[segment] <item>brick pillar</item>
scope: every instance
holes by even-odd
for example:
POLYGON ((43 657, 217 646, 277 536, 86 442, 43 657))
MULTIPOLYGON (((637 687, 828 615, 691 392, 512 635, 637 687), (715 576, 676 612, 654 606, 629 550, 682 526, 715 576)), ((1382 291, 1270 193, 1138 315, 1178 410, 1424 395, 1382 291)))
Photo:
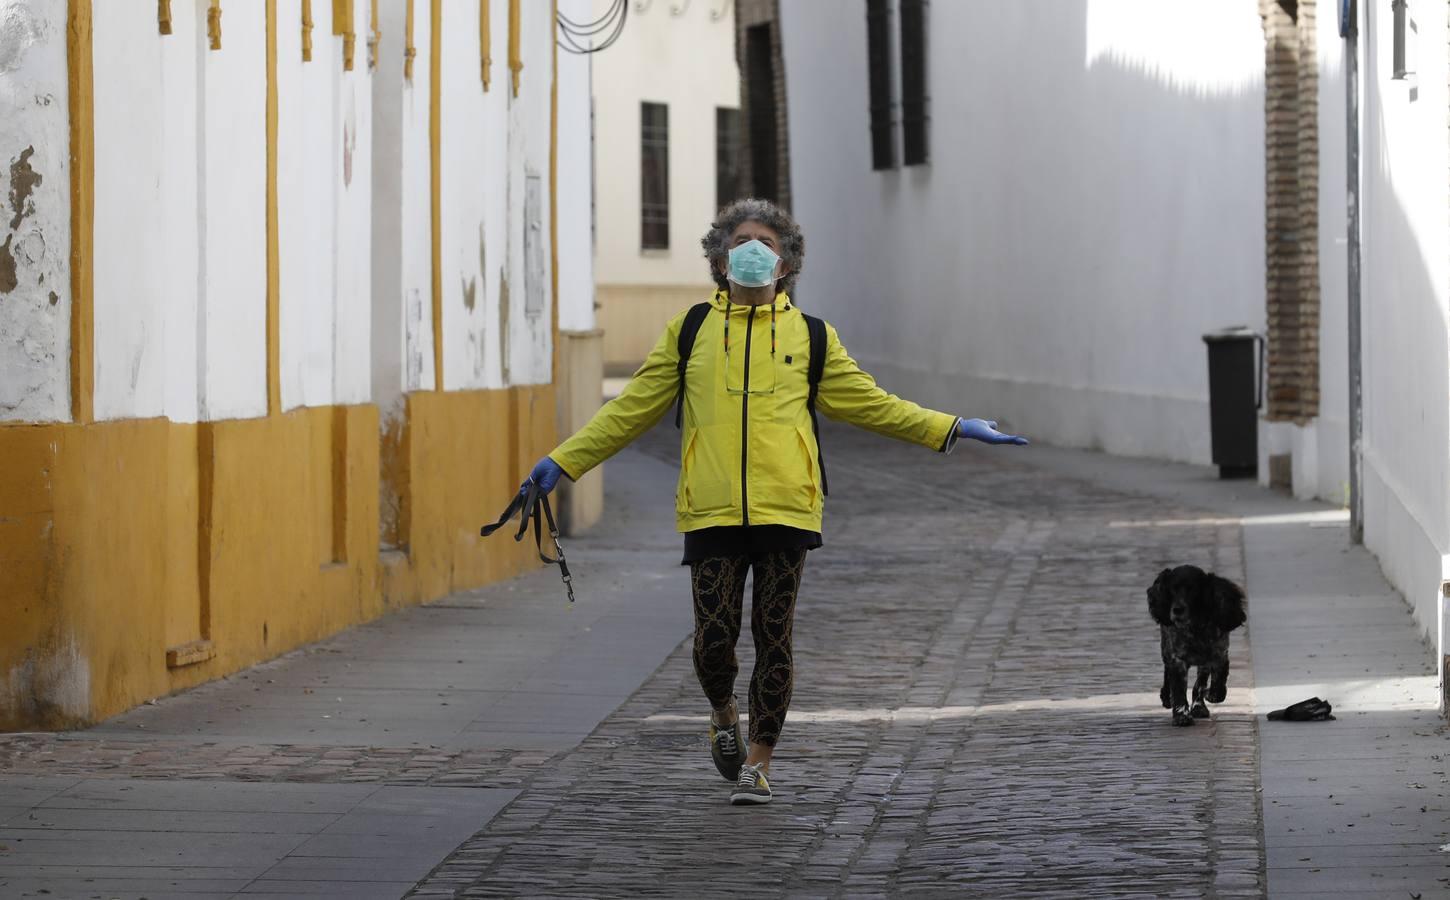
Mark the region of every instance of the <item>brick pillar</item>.
POLYGON ((1303 423, 1317 416, 1319 401, 1318 375, 1319 287, 1317 244, 1318 209, 1317 70, 1315 39, 1315 0, 1260 0, 1266 39, 1266 233, 1268 353, 1266 417, 1270 420, 1303 423))

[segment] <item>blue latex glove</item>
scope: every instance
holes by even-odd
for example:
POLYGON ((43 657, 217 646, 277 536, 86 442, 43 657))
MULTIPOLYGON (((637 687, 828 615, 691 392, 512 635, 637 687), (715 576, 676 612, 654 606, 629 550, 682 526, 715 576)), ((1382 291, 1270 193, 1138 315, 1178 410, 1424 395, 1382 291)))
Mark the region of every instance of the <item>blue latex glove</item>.
POLYGON ((996 430, 997 422, 977 418, 959 420, 958 435, 963 438, 967 438, 990 444, 1003 444, 1026 445, 1030 442, 1024 437, 1005 434, 996 430))
POLYGON ((530 481, 537 484, 542 494, 547 495, 552 491, 563 473, 562 468, 549 457, 545 456, 535 465, 528 478, 521 487, 520 492, 526 490, 530 481))

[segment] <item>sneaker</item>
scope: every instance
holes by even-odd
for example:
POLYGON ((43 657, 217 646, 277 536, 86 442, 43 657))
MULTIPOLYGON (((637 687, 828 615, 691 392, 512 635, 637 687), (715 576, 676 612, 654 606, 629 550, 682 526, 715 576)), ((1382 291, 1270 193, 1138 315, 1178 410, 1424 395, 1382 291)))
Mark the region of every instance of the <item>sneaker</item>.
POLYGON ((745 752, 740 733, 739 720, 729 726, 717 726, 712 717, 708 732, 709 743, 712 759, 721 775, 728 781, 736 781, 745 758, 745 752))
POLYGON ((736 786, 730 798, 732 804, 739 805, 768 803, 773 796, 763 767, 759 766, 743 765, 740 771, 736 786))

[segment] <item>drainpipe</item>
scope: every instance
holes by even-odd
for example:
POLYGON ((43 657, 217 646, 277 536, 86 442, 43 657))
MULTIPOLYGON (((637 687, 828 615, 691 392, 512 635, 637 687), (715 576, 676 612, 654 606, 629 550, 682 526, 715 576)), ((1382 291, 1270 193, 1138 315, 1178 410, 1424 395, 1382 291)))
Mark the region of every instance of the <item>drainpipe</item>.
POLYGON ((1363 544, 1362 419, 1360 179, 1359 68, 1357 14, 1358 0, 1341 0, 1341 34, 1345 41, 1347 214, 1348 371, 1349 375, 1349 498, 1351 543, 1363 544))

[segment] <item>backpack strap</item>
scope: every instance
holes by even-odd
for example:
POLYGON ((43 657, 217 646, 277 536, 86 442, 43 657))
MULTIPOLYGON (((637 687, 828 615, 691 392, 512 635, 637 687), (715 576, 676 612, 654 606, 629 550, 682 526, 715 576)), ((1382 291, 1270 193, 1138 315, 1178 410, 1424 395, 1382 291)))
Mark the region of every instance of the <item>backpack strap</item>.
POLYGON ((678 358, 677 369, 679 384, 675 422, 677 429, 682 428, 682 417, 685 394, 685 380, 686 370, 697 334, 712 305, 707 300, 693 305, 687 312, 682 323, 677 342, 678 358))
POLYGON ((818 419, 816 409, 816 401, 819 385, 823 375, 829 340, 825 322, 820 318, 807 314, 803 314, 807 326, 809 339, 808 390, 807 406, 817 444, 818 458, 821 474, 823 496, 829 494, 823 452, 820 439, 818 419))

